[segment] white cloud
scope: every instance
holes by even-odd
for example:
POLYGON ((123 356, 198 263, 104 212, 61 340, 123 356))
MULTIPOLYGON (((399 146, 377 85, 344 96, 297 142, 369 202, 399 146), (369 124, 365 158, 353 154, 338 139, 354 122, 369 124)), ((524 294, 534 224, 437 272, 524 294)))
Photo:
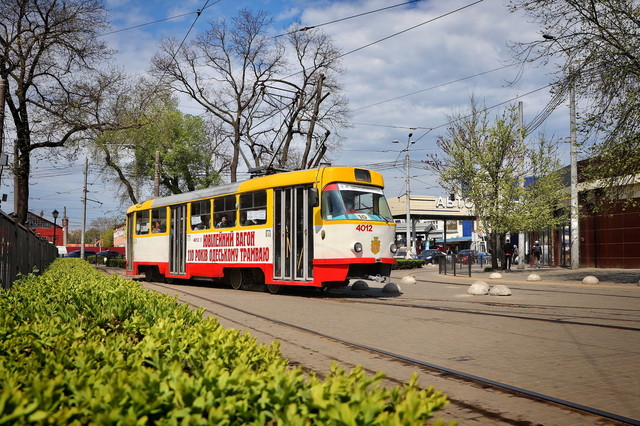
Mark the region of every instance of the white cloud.
MULTIPOLYGON (((410 148, 413 163, 425 160, 427 154, 436 153, 435 139, 446 130, 447 115, 467 109, 471 93, 490 107, 549 84, 551 69, 524 67, 522 77, 513 86, 506 83, 515 79, 519 71, 517 66, 470 79, 449 84, 430 90, 426 89, 504 66, 511 60, 508 44, 514 41, 527 41, 540 37, 540 31, 521 16, 509 13, 502 1, 487 0, 343 57, 344 77, 340 80, 353 108, 353 127, 342 132, 346 138, 342 153, 335 153, 335 165, 368 165, 399 160, 396 168, 380 168, 385 176, 388 196, 399 196, 404 190, 403 156, 397 151, 402 147, 390 141, 396 139, 405 145, 410 131, 419 141, 410 148), (370 105, 418 91, 422 92, 374 106, 370 105), (402 127, 438 128, 430 132, 420 129, 410 130, 402 127)), ((468 0, 427 0, 321 27, 343 52, 348 52, 398 32, 448 13, 472 2, 468 0)), ((194 31, 205 29, 210 21, 225 16, 231 19, 241 7, 270 10, 279 26, 273 30, 281 33, 297 14, 302 26, 320 24, 393 4, 383 0, 331 1, 293 0, 286 1, 264 0, 258 1, 219 2, 203 12, 194 31)), ((140 73, 147 70, 161 36, 173 36, 181 41, 196 15, 108 35, 106 39, 118 52, 118 61, 131 73, 140 73)), ((108 0, 108 6, 113 16, 114 30, 180 14, 202 7, 203 2, 194 0, 188 2, 108 0)), ((563 104, 543 125, 548 134, 560 137, 568 133, 568 112, 563 104)), ((526 123, 543 109, 551 96, 546 89, 523 98, 526 123)), ((417 176, 411 192, 427 194, 440 194, 435 178, 417 167, 411 174, 417 176)), ((77 212, 81 192, 59 196, 56 202, 65 204, 77 212)), ((102 194, 94 187, 96 199, 109 201, 107 209, 119 208, 108 189, 102 194)), ((31 201, 32 210, 61 208, 48 202, 31 201)), ((46 182, 37 182, 35 193, 46 186, 46 182)), ((185 104, 185 113, 198 113, 185 104)))

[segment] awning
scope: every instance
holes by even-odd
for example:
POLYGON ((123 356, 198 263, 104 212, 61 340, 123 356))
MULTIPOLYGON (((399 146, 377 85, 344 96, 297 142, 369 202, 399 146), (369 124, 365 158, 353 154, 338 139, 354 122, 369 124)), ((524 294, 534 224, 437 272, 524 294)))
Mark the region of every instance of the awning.
MULTIPOLYGON (((459 237, 455 238, 448 238, 446 241, 447 243, 466 242, 470 242, 472 241, 472 237, 459 237)), ((437 239, 436 242, 439 243, 444 243, 445 241, 446 240, 441 239, 437 239)))

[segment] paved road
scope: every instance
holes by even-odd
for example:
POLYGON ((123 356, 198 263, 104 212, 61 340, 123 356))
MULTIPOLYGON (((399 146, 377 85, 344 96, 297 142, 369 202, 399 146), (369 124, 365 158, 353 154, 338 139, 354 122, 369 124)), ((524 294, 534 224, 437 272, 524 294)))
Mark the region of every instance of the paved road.
MULTIPOLYGON (((181 300, 206 308, 226 326, 247 330, 263 342, 280 341, 283 354, 293 362, 322 373, 328 371, 331 360, 337 360, 347 368, 360 363, 371 371, 384 370, 395 383, 408 380, 413 368, 324 339, 311 338, 304 333, 258 319, 248 312, 290 323, 342 339, 387 351, 587 406, 640 421, 640 285, 640 271, 566 270, 528 270, 505 273, 501 280, 489 280, 489 273, 475 272, 471 278, 439 275, 434 267, 408 271, 394 271, 394 282, 408 274, 416 278, 416 284, 401 286, 401 294, 382 293, 382 284, 369 282, 370 289, 365 292, 344 288, 327 298, 307 292, 273 296, 265 293, 189 284, 166 286, 149 284, 149 288, 179 295, 181 300), (469 285, 480 278, 491 285, 505 284, 511 288, 512 296, 472 296, 466 293, 469 285), (606 277, 597 285, 581 284, 582 277, 593 274, 606 277), (530 282, 525 279, 532 272, 538 273, 543 281, 530 282)), ((422 371, 421 381, 445 392, 455 402, 442 413, 445 419, 458 419, 463 424, 510 424, 521 421, 537 424, 608 424, 578 415, 561 407, 540 406, 508 396, 459 383, 441 375, 422 371), (464 406, 480 408, 483 414, 464 406)))

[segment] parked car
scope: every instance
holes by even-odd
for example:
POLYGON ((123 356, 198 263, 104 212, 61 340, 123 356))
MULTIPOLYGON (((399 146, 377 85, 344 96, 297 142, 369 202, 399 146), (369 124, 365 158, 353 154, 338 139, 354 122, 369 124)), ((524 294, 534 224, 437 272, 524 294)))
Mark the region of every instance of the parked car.
POLYGON ((457 255, 457 261, 460 263, 467 264, 476 262, 478 257, 478 252, 477 250, 469 249, 464 249, 466 250, 461 250, 457 255))
MULTIPOLYGON (((403 259, 407 258, 407 252, 405 248, 401 248, 395 253, 394 258, 397 259, 403 259)), ((411 256, 410 258, 415 258, 415 256, 411 256)))
MULTIPOLYGON (((75 250, 70 252, 64 257, 80 258, 81 256, 81 250, 75 250)), ((85 250, 85 258, 89 257, 90 256, 95 256, 96 254, 96 252, 91 250, 85 250)))
POLYGON ((421 259, 426 261, 426 263, 439 263, 439 258, 447 256, 443 252, 437 249, 424 249, 416 258, 421 259))
POLYGON ((99 257, 106 257, 107 259, 116 258, 123 258, 124 254, 111 250, 105 250, 97 253, 98 258, 99 257))
POLYGON ((478 252, 477 255, 477 259, 478 263, 483 264, 489 264, 492 262, 492 258, 491 253, 485 252, 478 252))

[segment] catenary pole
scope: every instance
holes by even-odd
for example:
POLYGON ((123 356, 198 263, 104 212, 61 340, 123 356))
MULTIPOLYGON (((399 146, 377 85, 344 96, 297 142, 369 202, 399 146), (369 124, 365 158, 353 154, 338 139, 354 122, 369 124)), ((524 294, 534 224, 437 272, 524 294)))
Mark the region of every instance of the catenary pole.
MULTIPOLYGON (((518 251, 519 261, 516 269, 525 269, 525 234, 521 229, 518 236, 518 251)), ((521 100, 518 104, 518 111, 519 135, 519 139, 521 147, 524 143, 524 131, 523 108, 523 103, 521 100)), ((525 178, 524 173, 525 167, 524 162, 524 158, 520 158, 521 171, 523 175, 520 180, 523 187, 525 184, 525 178)))

